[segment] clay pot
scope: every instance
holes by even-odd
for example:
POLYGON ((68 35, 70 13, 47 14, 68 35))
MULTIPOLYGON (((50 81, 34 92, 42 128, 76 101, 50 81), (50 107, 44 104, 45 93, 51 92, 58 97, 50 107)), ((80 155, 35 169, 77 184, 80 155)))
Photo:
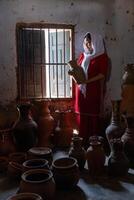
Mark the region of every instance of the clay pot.
POLYGON ((79 180, 79 170, 78 166, 77 161, 75 158, 69 157, 70 158, 66 157, 62 157, 64 158, 60 158, 56 160, 52 163, 52 169, 54 177, 55 183, 56 181, 56 186, 60 188, 64 188, 68 189, 72 188, 77 185, 77 184, 79 180))
POLYGON ((63 111, 59 112, 59 118, 57 122, 57 125, 54 132, 54 142, 56 147, 69 147, 70 145, 73 134, 73 128, 70 120, 72 119, 72 113, 69 111, 63 111))
POLYGON ((113 139, 110 141, 111 145, 111 153, 108 159, 108 174, 115 177, 116 176, 123 176, 127 174, 129 167, 129 162, 126 156, 125 155, 123 148, 123 144, 121 140, 122 139, 113 139))
POLYGON ((84 148, 82 146, 82 142, 83 138, 76 136, 78 137, 72 137, 71 147, 70 148, 69 153, 69 157, 71 157, 76 158, 76 159, 78 163, 79 169, 82 170, 84 169, 84 167, 86 159, 86 152, 84 148))
POLYGON ((14 131, 13 133, 14 139, 17 149, 17 151, 21 151, 24 152, 26 151, 37 144, 37 125, 35 121, 32 118, 30 113, 31 105, 30 103, 24 103, 19 105, 18 104, 19 113, 20 111, 20 116, 14 127, 14 131))
POLYGON ((13 152, 15 153, 10 153, 9 156, 9 161, 11 161, 21 164, 25 161, 27 157, 26 153, 22 152, 13 152))
POLYGON ((28 151, 28 158, 31 159, 37 159, 38 158, 45 159, 49 162, 49 166, 51 166, 53 158, 52 155, 52 150, 50 148, 46 147, 32 147, 34 148, 30 148, 28 151))
POLYGON ((8 178, 16 180, 17 178, 19 180, 21 178, 22 170, 22 165, 12 161, 8 163, 8 167, 7 172, 8 178))
POLYGON ((110 141, 115 138, 118 138, 122 136, 123 132, 121 125, 121 121, 120 106, 120 102, 122 101, 118 100, 116 101, 112 101, 112 113, 111 122, 108 127, 107 127, 105 131, 106 137, 110 146, 111 149, 111 146, 110 141))
POLYGON ((19 113, 16 107, 16 105, 12 104, 11 104, 4 106, 0 106, 0 129, 11 129, 18 118, 19 117, 19 113))
POLYGON ((8 165, 8 161, 7 157, 1 156, 0 157, 0 172, 5 172, 7 169, 8 165))
POLYGON ((33 169, 49 169, 48 161, 44 159, 30 159, 32 160, 28 160, 24 162, 23 162, 22 166, 24 172, 25 171, 33 169))
POLYGON ((19 193, 21 194, 16 194, 9 197, 7 200, 43 200, 41 196, 37 194, 33 193, 19 193))
POLYGON ((126 129, 124 133, 121 138, 122 142, 123 142, 124 150, 124 151, 126 155, 129 160, 130 164, 130 167, 134 168, 134 116, 131 116, 128 114, 124 115, 123 115, 125 119, 126 129))
POLYGON ((121 112, 124 113, 130 113, 134 115, 134 102, 133 104, 134 100, 134 64, 129 64, 125 67, 124 72, 122 79, 122 95, 121 112))
POLYGON ((87 162, 89 173, 91 176, 95 176, 102 175, 104 172, 105 156, 105 155, 101 142, 100 142, 96 140, 92 141, 90 141, 90 145, 88 149, 87 150, 86 159, 87 157, 87 162))
POLYGON ((53 179, 53 175, 51 171, 43 169, 35 169, 33 170, 29 170, 23 173, 21 177, 22 179, 20 183, 20 187, 19 191, 20 193, 27 192, 33 192, 39 194, 42 198, 46 199, 45 198, 49 200, 53 199, 55 192, 55 183, 53 179))
POLYGON ((10 154, 8 153, 12 153, 16 151, 15 144, 14 144, 12 135, 13 133, 13 129, 2 129, 4 130, 0 130, 0 155, 6 156, 10 154))
POLYGON ((50 139, 53 131, 54 125, 54 120, 52 116, 51 115, 48 105, 48 101, 42 100, 38 101, 36 101, 34 102, 36 109, 37 110, 38 110, 37 114, 39 115, 36 117, 38 126, 38 138, 39 136, 38 146, 43 146, 41 147, 49 146, 47 147, 51 146, 51 143, 50 139))
POLYGON ((126 85, 130 84, 134 84, 134 64, 127 64, 124 69, 124 73, 122 78, 123 84, 127 84, 126 85))

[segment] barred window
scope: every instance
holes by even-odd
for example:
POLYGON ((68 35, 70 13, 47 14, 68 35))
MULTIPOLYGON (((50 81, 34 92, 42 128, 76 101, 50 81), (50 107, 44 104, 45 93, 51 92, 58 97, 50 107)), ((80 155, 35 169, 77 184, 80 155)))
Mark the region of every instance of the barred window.
POLYGON ((73 43, 72 45, 73 37, 73 26, 69 25, 54 25, 48 24, 50 25, 39 26, 33 25, 35 26, 22 25, 17 26, 17 33, 16 31, 17 41, 18 65, 18 85, 19 97, 20 99, 41 98, 72 98, 72 78, 68 74, 68 69, 67 62, 72 59, 73 43))

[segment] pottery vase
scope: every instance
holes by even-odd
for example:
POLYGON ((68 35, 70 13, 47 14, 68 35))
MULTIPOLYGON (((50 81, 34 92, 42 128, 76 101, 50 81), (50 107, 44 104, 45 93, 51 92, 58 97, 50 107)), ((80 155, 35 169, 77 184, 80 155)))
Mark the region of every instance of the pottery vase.
POLYGON ((108 127, 107 127, 105 131, 106 137, 108 141, 110 147, 111 149, 111 145, 110 143, 111 139, 118 138, 120 138, 121 137, 123 133, 123 129, 121 125, 121 121, 120 106, 120 102, 122 101, 118 100, 115 100, 117 101, 112 101, 112 113, 111 122, 108 127))
POLYGON ((36 110, 38 107, 38 116, 37 120, 38 128, 38 138, 39 136, 38 146, 45 147, 50 147, 51 145, 51 136, 53 132, 54 124, 54 120, 52 116, 51 115, 48 105, 48 101, 42 100, 43 101, 38 101, 38 104, 36 101, 36 110))
POLYGON ((134 100, 134 64, 127 64, 124 69, 124 73, 122 79, 122 94, 121 111, 123 113, 129 113, 134 115, 134 102, 133 104, 134 100))
POLYGON ((20 116, 14 127, 14 134, 13 132, 14 140, 16 145, 17 151, 20 151, 25 152, 32 147, 36 145, 37 145, 38 138, 37 134, 37 130, 38 128, 37 124, 32 118, 30 114, 30 112, 31 104, 27 103, 22 104, 18 105, 19 113, 20 111, 20 116))
POLYGON ((124 151, 126 155, 129 160, 130 164, 130 167, 134 168, 134 116, 130 116, 126 114, 127 115, 123 115, 125 119, 126 128, 124 133, 121 138, 122 141, 124 146, 124 151))
POLYGON ((72 116, 71 112, 67 111, 62 111, 60 112, 59 113, 59 118, 57 122, 57 125, 54 132, 54 142, 56 147, 69 147, 70 145, 73 134, 73 129, 71 123, 71 114, 72 116))
POLYGON ((86 158, 86 152, 84 148, 82 146, 82 140, 83 140, 82 138, 77 136, 78 137, 72 137, 71 148, 70 146, 69 153, 69 157, 72 157, 76 159, 78 163, 79 169, 82 170, 84 169, 86 158))
POLYGON ((129 162, 124 152, 123 148, 123 144, 121 140, 122 139, 111 139, 111 153, 108 159, 108 173, 109 175, 114 177, 119 176, 123 176, 127 174, 129 167, 129 162))
POLYGON ((96 140, 91 140, 90 143, 89 148, 87 150, 86 156, 88 169, 90 176, 93 176, 91 177, 102 175, 104 172, 105 156, 104 150, 100 141, 96 140))
POLYGON ((16 151, 16 149, 13 139, 13 129, 2 129, 4 130, 0 130, 0 155, 6 156, 10 154, 11 153, 12 153, 16 151))

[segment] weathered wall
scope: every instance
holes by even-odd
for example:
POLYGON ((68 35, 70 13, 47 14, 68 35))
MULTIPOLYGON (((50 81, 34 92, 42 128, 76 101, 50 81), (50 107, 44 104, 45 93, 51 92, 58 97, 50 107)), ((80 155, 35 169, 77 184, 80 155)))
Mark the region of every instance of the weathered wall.
POLYGON ((108 82, 109 94, 112 99, 120 99, 121 78, 123 71, 123 66, 127 63, 134 62, 134 55, 133 51, 134 45, 134 0, 115 0, 111 1, 103 0, 38 0, 0 0, 0 102, 5 104, 15 100, 17 93, 17 88, 16 69, 17 65, 16 58, 16 44, 15 31, 16 23, 21 22, 36 22, 59 23, 64 23, 75 24, 75 52, 76 58, 82 49, 82 45, 83 35, 88 31, 98 32, 102 34, 105 39, 107 50, 112 63, 112 71, 110 81, 108 82))

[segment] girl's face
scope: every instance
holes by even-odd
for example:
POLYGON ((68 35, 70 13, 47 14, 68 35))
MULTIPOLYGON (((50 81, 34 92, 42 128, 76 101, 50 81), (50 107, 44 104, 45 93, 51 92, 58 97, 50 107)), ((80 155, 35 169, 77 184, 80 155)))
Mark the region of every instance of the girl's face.
POLYGON ((85 53, 89 53, 92 54, 93 52, 93 48, 91 40, 90 40, 86 38, 85 38, 83 42, 83 46, 85 53))

